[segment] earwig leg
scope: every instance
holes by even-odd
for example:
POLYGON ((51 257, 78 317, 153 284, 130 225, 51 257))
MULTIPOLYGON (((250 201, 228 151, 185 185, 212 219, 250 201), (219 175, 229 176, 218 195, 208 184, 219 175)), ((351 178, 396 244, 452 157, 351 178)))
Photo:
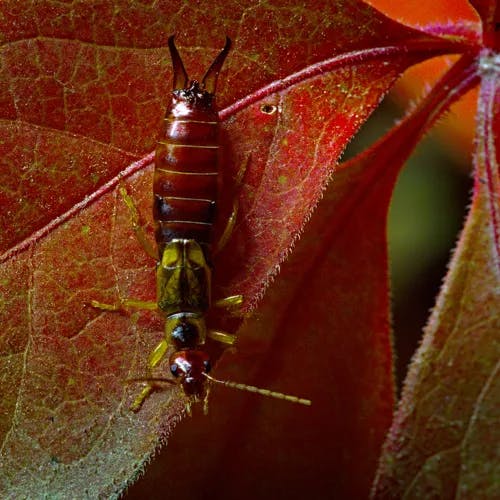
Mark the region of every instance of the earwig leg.
POLYGON ((119 191, 130 212, 130 219, 136 238, 146 253, 154 259, 158 261, 158 252, 151 242, 149 240, 146 235, 144 228, 140 223, 140 219, 138 210, 133 200, 124 187, 120 187, 119 191))
MULTIPOLYGON (((121 299, 118 303, 112 304, 103 303, 93 300, 91 301, 91 305, 96 308, 108 311, 120 311, 130 307, 146 310, 154 310, 158 307, 156 302, 151 302, 134 299, 121 299)), ((166 354, 168 347, 166 339, 163 339, 155 348, 151 353, 148 360, 148 370, 151 374, 152 369, 157 365, 166 354)), ((154 386, 148 382, 141 392, 136 398, 130 407, 130 410, 136 412, 140 409, 145 400, 154 389, 154 386)))
POLYGON ((130 406, 129 409, 134 412, 138 412, 142 406, 144 402, 153 390, 153 386, 152 385, 148 383, 130 406))
POLYGON ((218 330, 214 330, 210 329, 212 330, 208 330, 207 335, 211 339, 227 345, 232 345, 236 342, 237 338, 236 336, 223 331, 218 330))
POLYGON ((235 183, 235 187, 237 190, 241 188, 246 171, 250 162, 251 156, 251 154, 248 154, 248 155, 243 162, 240 167, 236 176, 235 183))
POLYGON ((156 310, 158 306, 156 302, 152 302, 135 299, 122 299, 118 302, 113 304, 102 303, 95 300, 91 300, 92 307, 103 310, 110 311, 119 311, 124 310, 128 308, 133 308, 145 310, 156 310))
POLYGON ((203 402, 203 413, 204 415, 208 415, 208 411, 209 407, 208 405, 209 401, 209 396, 211 387, 208 383, 206 386, 205 392, 206 390, 205 395, 203 402))
MULTIPOLYGON (((153 350, 150 355, 148 359, 148 370, 150 374, 155 366, 156 367, 165 355, 168 349, 168 344, 166 339, 162 339, 162 340, 153 350)), ((139 411, 142 406, 144 402, 155 388, 154 384, 147 382, 146 386, 142 390, 131 405, 130 408, 131 411, 135 412, 139 411)))
POLYGON ((112 304, 102 303, 92 299, 90 303, 92 307, 103 310, 110 311, 117 311, 121 310, 121 303, 116 304, 112 304))
MULTIPOLYGON (((239 203, 238 198, 235 198, 233 202, 232 212, 231 213, 226 224, 226 226, 218 242, 214 249, 214 254, 216 254, 222 250, 229 240, 231 236, 235 226, 238 214, 239 208, 239 203)), ((235 190, 239 190, 243 181, 244 176, 248 166, 250 162, 251 155, 249 154, 239 169, 235 181, 235 190)))
POLYGON ((139 299, 124 299, 120 301, 122 302, 121 303, 124 308, 134 308, 144 310, 155 310, 158 308, 158 304, 156 302, 137 300, 139 299))
POLYGON ((166 339, 162 339, 162 340, 153 350, 150 355, 148 359, 148 366, 150 370, 157 366, 162 359, 165 355, 168 349, 168 344, 166 339))
POLYGON ((213 305, 215 306, 213 307, 223 308, 227 308, 240 307, 243 302, 243 295, 232 295, 234 296, 229 296, 222 299, 217 300, 213 305))
POLYGON ((217 300, 212 306, 219 308, 223 308, 227 310, 234 316, 234 315, 238 316, 242 315, 241 311, 241 307, 243 303, 243 295, 232 295, 234 296, 229 296, 222 299, 217 300))
POLYGON ((239 207, 239 202, 237 198, 233 202, 233 206, 231 214, 228 219, 226 226, 221 236, 214 249, 214 254, 216 254, 222 250, 230 239, 236 223, 239 207))

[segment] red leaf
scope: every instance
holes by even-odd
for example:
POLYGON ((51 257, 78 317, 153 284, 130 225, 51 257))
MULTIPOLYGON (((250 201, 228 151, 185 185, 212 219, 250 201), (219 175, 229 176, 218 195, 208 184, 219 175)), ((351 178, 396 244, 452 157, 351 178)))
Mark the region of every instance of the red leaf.
MULTIPOLYGON (((386 443, 374 492, 374 498, 447 498, 451 497, 474 498, 494 498, 498 489, 498 449, 491 443, 498 443, 500 437, 497 426, 499 393, 498 380, 498 344, 499 318, 500 262, 498 222, 500 213, 498 203, 499 182, 498 171, 498 140, 500 129, 497 110, 500 97, 498 86, 498 70, 494 62, 498 56, 484 52, 462 67, 463 81, 469 70, 476 79, 482 77, 479 101, 475 164, 475 185, 472 205, 440 295, 425 332, 424 340, 412 363, 401 402, 386 443)), ((457 89, 449 80, 441 88, 457 89)))
MULTIPOLYGON (((0 126, 0 132, 5 145, 0 176, 1 223, 4 230, 0 238, 0 250, 5 251, 66 212, 85 196, 114 177, 132 160, 153 149, 162 121, 171 80, 166 37, 177 31, 179 44, 191 74, 201 75, 225 33, 237 38, 236 49, 222 73, 218 106, 224 107, 272 82, 349 50, 351 59, 377 57, 371 47, 414 41, 424 44, 427 39, 417 32, 402 28, 385 18, 364 13, 356 1, 350 1, 340 11, 334 4, 325 9, 313 3, 302 11, 284 6, 277 8, 257 7, 245 14, 245 22, 241 27, 233 10, 230 18, 214 10, 194 11, 175 22, 181 3, 174 2, 157 7, 122 7, 115 10, 107 2, 90 7, 87 2, 47 7, 46 3, 36 3, 31 10, 19 9, 16 2, 3 2, 5 25, 3 31, 6 42, 0 81, 5 82, 0 99, 4 121, 0 126), (71 171, 72 189, 60 189, 56 199, 39 177, 40 170, 53 172, 50 186, 64 186, 71 171), (370 18, 370 28, 351 35, 351 19, 370 18), (214 32, 193 30, 199 15, 214 32), (61 19, 73 18, 71 34, 61 19), (12 162, 12 156, 28 156, 21 162, 12 162), (29 141, 29 135, 36 136, 37 144, 29 141)), ((439 42, 429 40, 438 48, 439 42)))
MULTIPOLYGON (((162 117, 170 80, 164 40, 175 31, 190 74, 201 74, 225 32, 235 38, 236 48, 221 77, 220 99, 229 149, 226 177, 231 177, 250 152, 250 165, 240 195, 241 217, 230 245, 217 263, 217 290, 244 293, 249 307, 254 306, 310 214, 343 147, 399 73, 414 61, 460 47, 404 28, 352 0, 341 5, 309 3, 306 9, 266 4, 252 8, 220 6, 177 13, 182 3, 159 7, 78 3, 37 3, 28 10, 5 3, 3 68, 6 85, 1 98, 6 159, 2 174, 4 263, 1 274, 4 335, 2 345, 3 408, 0 424, 3 440, 2 490, 13 496, 104 496, 118 493, 142 466, 182 412, 183 404, 176 391, 166 390, 151 397, 137 416, 127 410, 136 390, 122 381, 143 372, 148 354, 161 336, 161 324, 156 316, 101 313, 85 305, 92 299, 112 301, 118 296, 152 298, 155 289, 153 268, 132 237, 128 212, 114 190, 117 175, 137 171, 127 184, 143 215, 150 211, 151 168, 143 168, 148 158, 126 170, 127 164, 152 148, 162 117), (74 181, 68 182, 68 170, 57 165, 70 165, 74 181), (200 23, 212 27, 210 32, 199 32, 200 23), (263 112, 277 106, 275 114, 263 112)), ((368 345, 375 348, 376 391, 385 396, 391 391, 387 354, 387 309, 385 263, 381 223, 374 227, 380 249, 373 260, 363 261, 347 232, 339 240, 338 257, 357 256, 340 270, 329 260, 328 276, 339 280, 328 299, 341 301, 338 330, 353 340, 340 351, 350 356, 362 345, 361 333, 368 333, 368 345), (359 323, 342 292, 348 284, 359 287, 359 259, 372 274, 372 288, 362 284, 363 316, 359 323)), ((319 390, 317 408, 305 418, 317 418, 316 431, 340 410, 330 394, 344 398, 342 373, 352 382, 353 399, 332 437, 342 438, 344 429, 362 428, 369 443, 347 439, 353 457, 363 456, 367 461, 339 460, 341 471, 356 466, 364 474, 373 471, 375 453, 387 422, 387 401, 377 402, 377 413, 366 423, 356 417, 373 384, 364 355, 329 372, 331 360, 325 352, 320 364, 316 358, 326 345, 336 352, 341 338, 332 335, 329 312, 314 332, 315 350, 301 360, 312 375, 303 382, 319 384, 328 376, 333 387, 319 390)), ((304 328, 287 337, 296 322, 303 325, 312 313, 296 311, 297 304, 316 305, 324 293, 295 284, 289 292, 276 292, 284 317, 272 317, 278 306, 265 302, 262 311, 270 317, 262 333, 265 342, 278 335, 271 347, 264 385, 283 356, 295 370, 304 328)), ((352 231, 362 226, 362 218, 372 210, 384 214, 389 193, 385 189, 363 202, 350 196, 351 173, 347 171, 343 203, 353 207, 352 231)), ((323 274, 316 262, 337 236, 317 241, 317 254, 304 245, 313 274, 323 274)), ((345 491, 367 491, 368 479, 344 485, 345 491)), ((230 205, 233 194, 226 188, 221 205, 230 205)), ((241 343, 252 340, 249 333, 242 333, 241 343)))

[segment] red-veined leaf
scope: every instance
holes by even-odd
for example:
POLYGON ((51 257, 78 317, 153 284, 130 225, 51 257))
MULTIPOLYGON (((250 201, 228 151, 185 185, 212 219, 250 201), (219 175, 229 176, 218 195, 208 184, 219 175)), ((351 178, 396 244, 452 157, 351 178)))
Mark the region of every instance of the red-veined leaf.
POLYGON ((226 34, 235 38, 236 48, 221 75, 218 96, 221 109, 274 81, 343 53, 411 40, 425 44, 425 38, 417 32, 399 28, 387 18, 371 16, 369 29, 358 30, 356 38, 348 34, 353 19, 365 19, 369 16, 360 2, 352 1, 319 6, 312 3, 299 8, 283 5, 230 7, 224 4, 219 8, 183 11, 183 2, 173 1, 149 7, 123 3, 97 2, 91 5, 84 1, 68 4, 58 2, 36 3, 28 9, 12 0, 2 3, 4 41, 0 71, 2 162, 0 177, 1 224, 4 230, 0 236, 0 251, 5 251, 47 225, 122 171, 132 160, 153 149, 160 129, 171 83, 170 64, 166 40, 170 34, 177 33, 178 43, 190 74, 200 77, 226 34), (50 187, 58 185, 58 196, 43 181, 40 172, 50 173, 50 187), (200 23, 210 26, 210 30, 192 29, 200 23), (72 19, 70 28, 62 19, 72 19))
MULTIPOLYGON (((5 2, 3 65, 4 144, 11 159, 5 161, 4 219, 4 262, 1 275, 3 320, 2 375, 3 490, 12 496, 55 495, 69 496, 117 494, 136 473, 182 412, 182 401, 172 389, 152 397, 137 416, 127 410, 136 390, 122 382, 144 370, 148 354, 161 336, 161 324, 155 314, 127 315, 101 313, 85 305, 92 299, 115 300, 117 295, 151 298, 154 291, 152 266, 131 236, 129 216, 110 180, 153 145, 161 121, 170 80, 165 45, 166 36, 176 31, 190 74, 202 74, 222 32, 235 37, 236 49, 221 77, 220 102, 225 108, 227 142, 229 146, 228 178, 251 152, 250 166, 240 194, 241 216, 233 238, 217 268, 218 290, 244 293, 249 304, 254 305, 316 202, 338 154, 401 70, 423 57, 451 50, 454 45, 403 28, 353 0, 324 6, 311 3, 299 9, 275 5, 205 8, 199 11, 178 11, 180 3, 149 7, 120 4, 58 3, 18 10, 16 2, 5 2), (200 20, 212 30, 200 32, 200 20), (277 106, 274 115, 262 111, 277 106), (64 19, 73 20, 68 29, 64 19)), ((150 210, 151 168, 142 168, 131 178, 128 185, 144 215, 150 210)), ((293 359, 295 346, 285 342, 283 358, 293 359)), ((385 412, 377 429, 376 445, 386 418, 385 412)), ((148 158, 125 172, 144 167, 148 158)), ((386 359, 382 359, 382 372, 387 373, 386 359)), ((228 188, 223 204, 232 198, 228 188)), ((382 299, 382 321, 387 312, 382 299)), ((316 383, 324 376, 315 372, 316 383)), ((379 387, 386 388, 381 374, 379 387)))

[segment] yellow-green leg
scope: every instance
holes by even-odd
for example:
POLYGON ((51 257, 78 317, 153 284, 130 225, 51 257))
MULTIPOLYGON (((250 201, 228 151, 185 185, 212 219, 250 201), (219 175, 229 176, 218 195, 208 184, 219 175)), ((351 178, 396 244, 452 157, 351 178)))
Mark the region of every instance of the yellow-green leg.
POLYGON ((227 333, 227 332, 219 330, 212 329, 208 329, 207 336, 211 339, 227 345, 232 345, 236 342, 237 338, 235 335, 227 333))
MULTIPOLYGON (((243 295, 233 295, 218 300, 212 305, 215 307, 224 308, 230 311, 232 315, 240 313, 238 312, 243 302, 243 295)), ((211 339, 227 345, 233 345, 236 341, 236 336, 220 330, 208 329, 207 336, 211 339)))
MULTIPOLYGON (((155 388, 155 385, 147 381, 148 378, 152 378, 152 371, 164 357, 168 349, 168 344, 165 338, 162 340, 151 353, 148 359, 148 377, 143 378, 147 383, 147 384, 136 398, 129 409, 135 412, 139 410, 145 400, 155 388)), ((103 303, 93 300, 90 302, 93 307, 107 311, 119 311, 131 307, 146 310, 156 310, 158 306, 156 302, 151 302, 134 299, 121 299, 118 303, 112 304, 103 303)))
MULTIPOLYGON (((218 242, 215 246, 214 250, 214 254, 215 254, 222 250, 229 240, 231 236, 235 226, 238 214, 239 208, 239 202, 237 197, 233 201, 232 211, 229 217, 224 230, 218 242)), ((235 186, 235 190, 239 190, 243 181, 244 176, 248 166, 250 162, 251 155, 248 155, 247 157, 240 167, 238 171, 236 178, 235 186)))
MULTIPOLYGON (((148 370, 149 374, 152 378, 151 374, 153 369, 158 365, 165 355, 168 349, 168 344, 166 339, 163 339, 155 348, 151 353, 148 359, 148 370)), ((147 381, 145 386, 136 398, 130 407, 130 410, 136 412, 141 408, 143 403, 155 388, 155 385, 147 381)))
POLYGON ((239 202, 236 197, 233 202, 233 206, 231 214, 229 217, 224 230, 219 240, 215 246, 214 250, 214 254, 220 252, 225 246, 229 240, 231 236, 235 226, 237 218, 239 206, 239 202))
POLYGON ((157 250, 147 237, 144 228, 140 223, 140 219, 138 210, 133 200, 123 186, 118 189, 121 195, 130 212, 130 219, 133 230, 138 241, 148 255, 150 255, 153 259, 158 260, 159 258, 157 250))
POLYGON ((243 295, 232 295, 234 296, 229 296, 222 299, 217 300, 213 305, 214 307, 221 308, 230 309, 228 310, 240 308, 243 302, 243 295))
POLYGON ((210 384, 206 384, 205 395, 203 402, 203 413, 204 415, 208 415, 208 411, 209 407, 208 405, 211 386, 210 384))
POLYGON ((226 309, 231 316, 243 317, 244 315, 241 310, 242 305, 244 300, 242 295, 233 295, 216 301, 213 303, 213 307, 226 309))
POLYGON ((136 299, 120 299, 119 302, 113 304, 103 303, 95 300, 91 300, 92 307, 103 310, 110 311, 119 311, 124 310, 128 308, 133 308, 145 310, 155 310, 159 307, 156 302, 144 301, 136 299))

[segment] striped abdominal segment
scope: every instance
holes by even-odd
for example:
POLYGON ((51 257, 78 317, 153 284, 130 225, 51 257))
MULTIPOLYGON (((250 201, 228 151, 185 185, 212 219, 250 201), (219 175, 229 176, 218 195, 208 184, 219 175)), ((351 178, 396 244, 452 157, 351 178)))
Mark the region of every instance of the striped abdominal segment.
MULTIPOLYGON (((196 119, 175 118, 175 110, 166 120, 166 134, 157 146, 155 159, 153 216, 156 222, 156 239, 161 253, 167 243, 173 239, 194 239, 206 248, 210 246, 212 234, 212 226, 214 222, 218 187, 218 165, 219 147, 217 143, 218 131, 218 122, 212 111, 207 111, 208 115, 204 121, 199 115, 196 119)), ((201 114, 201 110, 197 110, 197 115, 201 114)))

